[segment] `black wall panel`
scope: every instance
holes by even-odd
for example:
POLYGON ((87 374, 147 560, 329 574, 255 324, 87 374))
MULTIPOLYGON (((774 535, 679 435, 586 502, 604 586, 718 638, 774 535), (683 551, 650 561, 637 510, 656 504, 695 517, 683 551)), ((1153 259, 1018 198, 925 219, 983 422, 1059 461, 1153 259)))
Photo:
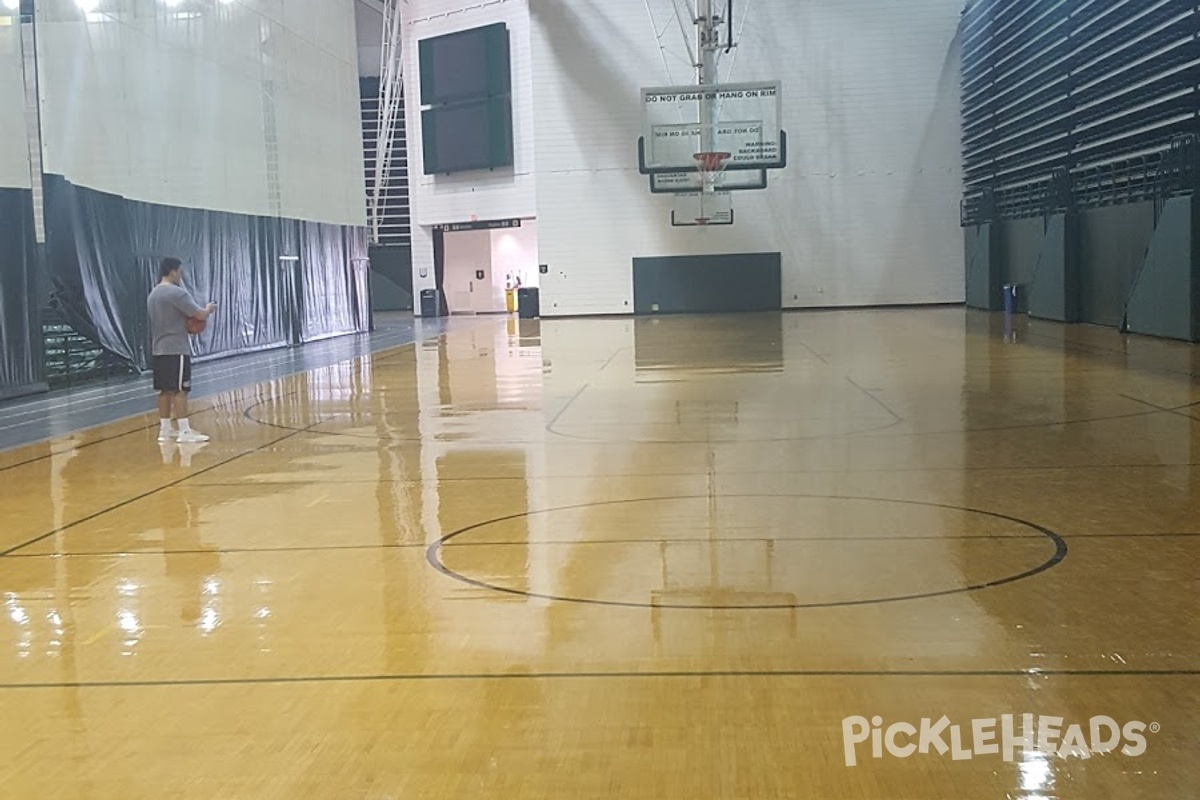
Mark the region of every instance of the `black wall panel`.
POLYGON ((0 190, 0 399, 45 390, 42 333, 38 311, 40 307, 36 244, 34 234, 32 194, 29 190, 5 188, 0 190))

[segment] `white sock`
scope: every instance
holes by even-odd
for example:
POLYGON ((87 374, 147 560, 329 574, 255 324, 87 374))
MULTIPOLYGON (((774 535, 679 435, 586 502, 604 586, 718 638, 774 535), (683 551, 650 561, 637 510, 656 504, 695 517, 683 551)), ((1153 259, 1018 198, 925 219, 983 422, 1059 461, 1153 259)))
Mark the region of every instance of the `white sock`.
POLYGON ((171 428, 171 420, 168 418, 161 418, 160 421, 160 430, 163 432, 169 432, 171 428))
POLYGON ((177 420, 178 425, 180 433, 182 433, 190 431, 189 420, 186 418, 182 418, 177 420))

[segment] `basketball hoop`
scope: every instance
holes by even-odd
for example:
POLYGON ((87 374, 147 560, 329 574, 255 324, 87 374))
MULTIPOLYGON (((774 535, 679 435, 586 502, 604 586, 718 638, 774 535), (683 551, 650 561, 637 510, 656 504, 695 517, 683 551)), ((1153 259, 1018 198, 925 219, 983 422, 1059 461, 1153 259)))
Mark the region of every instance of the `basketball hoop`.
POLYGON ((713 221, 712 210, 708 207, 712 204, 706 201, 706 196, 714 195, 718 190, 718 183, 731 153, 714 151, 694 154, 694 158, 700 178, 700 214, 695 219, 695 223, 700 226, 706 226, 713 221))
POLYGON ((731 157, 731 153, 723 152, 704 152, 693 155, 699 171, 714 173, 721 170, 727 160, 731 157))

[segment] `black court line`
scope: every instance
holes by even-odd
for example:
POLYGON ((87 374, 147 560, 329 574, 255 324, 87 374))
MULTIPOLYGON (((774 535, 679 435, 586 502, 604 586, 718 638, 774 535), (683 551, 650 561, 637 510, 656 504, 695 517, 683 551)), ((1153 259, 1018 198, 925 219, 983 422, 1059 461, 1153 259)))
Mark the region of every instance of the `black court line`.
MULTIPOLYGON (((305 428, 289 429, 289 433, 206 467, 194 471, 176 480, 167 483, 70 522, 19 544, 0 551, 0 559, 12 556, 18 551, 77 526, 181 484, 196 476, 205 474, 247 456, 252 455, 298 435, 309 432, 318 425, 323 424, 326 420, 322 419, 305 428)), ((404 349, 416 342, 410 342, 391 349, 391 354, 380 356, 384 359, 400 355, 404 349)), ((277 398, 267 398, 251 405, 242 411, 244 415, 252 408, 277 398)), ((337 364, 356 361, 364 356, 356 356, 337 364)), ((223 408, 233 406, 233 404, 218 404, 213 408, 223 408)), ((315 367, 304 372, 315 371, 326 367, 315 367)), ((251 387, 243 387, 232 391, 241 391, 251 387)), ((303 373, 297 372, 286 377, 291 377, 303 373)), ((43 456, 33 460, 40 460, 51 456, 43 456)), ((259 382, 250 386, 257 386, 266 382, 259 382)), ((128 435, 132 432, 127 432, 120 435, 128 435)), ((298 389, 290 394, 297 394, 298 389)))
MULTIPOLYGON (((700 439, 634 439, 602 438, 566 433, 557 430, 557 426, 561 419, 591 385, 586 382, 545 426, 546 432, 559 437, 595 445, 614 444, 663 445, 722 445, 801 441, 824 439, 842 439, 889 429, 899 424, 902 420, 884 406, 885 410, 895 418, 892 422, 855 432, 835 434, 797 437, 773 437, 765 439, 728 439, 722 440, 700 439)), ((620 423, 607 423, 605 427, 631 427, 620 423)), ((878 399, 872 397, 875 402, 882 404, 878 399)))
POLYGON ((562 680, 657 680, 711 678, 757 679, 804 678, 1009 678, 1095 678, 1200 677, 1200 668, 1156 669, 1030 669, 951 670, 747 670, 540 672, 512 673, 405 673, 358 675, 274 676, 239 678, 201 678, 113 681, 90 681, 23 683, 0 683, 1 691, 80 689, 311 684, 403 682, 562 680))
MULTIPOLYGON (((766 475, 790 476, 795 475, 896 474, 917 474, 943 472, 963 473, 1010 472, 1034 473, 1051 471, 1134 470, 1158 470, 1200 467, 1200 462, 1151 464, 1075 465, 1058 466, 1044 465, 971 466, 953 467, 921 467, 824 469, 722 470, 722 474, 726 479, 766 475)), ((499 481, 515 481, 531 483, 565 480, 621 479, 630 478, 652 479, 707 478, 706 472, 658 472, 654 473, 596 473, 572 475, 558 474, 539 477, 492 475, 449 477, 438 477, 435 482, 439 484, 450 483, 499 481)), ((194 484, 194 488, 272 487, 343 485, 422 485, 428 480, 420 478, 385 479, 363 478, 334 480, 287 480, 223 482, 203 482, 194 484)))
POLYGON ((896 427, 901 421, 896 421, 858 431, 834 434, 822 434, 796 437, 792 436, 757 439, 732 438, 723 440, 651 439, 641 439, 599 438, 561 432, 554 428, 562 414, 574 403, 575 398, 545 427, 548 432, 561 437, 594 444, 681 445, 694 444, 723 445, 784 443, 798 441, 838 440, 855 439, 863 440, 947 436, 957 436, 981 433, 999 433, 1023 430, 1049 429, 1070 425, 1083 425, 1148 417, 1163 413, 1173 414, 1194 421, 1200 421, 1191 415, 1177 413, 1200 405, 1195 403, 1169 408, 1161 408, 1145 402, 1125 397, 1143 405, 1150 405, 1152 410, 1088 418, 983 427, 967 427, 949 430, 913 431, 898 433, 885 433, 888 429, 896 427))
POLYGON ((620 347, 613 354, 604 364, 600 369, 599 372, 604 372, 616 359, 621 353, 631 348, 626 347, 620 347))
POLYGON ((904 421, 902 416, 898 414, 872 392, 863 387, 849 376, 845 376, 845 380, 883 409, 887 413, 892 416, 897 424, 904 421))
MULTIPOLYGON (((864 542, 876 543, 880 542, 994 540, 1046 541, 1043 536, 1035 534, 988 534, 954 536, 914 536, 892 537, 884 536, 771 538, 767 537, 723 537, 699 539, 671 538, 512 541, 478 541, 450 542, 445 545, 446 550, 491 547, 594 546, 641 544, 661 545, 668 544, 755 543, 772 542, 784 544, 800 542, 836 542, 841 543, 864 542)), ((17 553, 10 555, 12 559, 70 558, 121 557, 144 555, 223 554, 390 550, 428 548, 431 543, 427 541, 416 543, 387 543, 261 547, 134 550, 51 553, 17 553)), ((1200 534, 1175 534, 1181 536, 1200 536, 1200 534)))
MULTIPOLYGON (((275 381, 284 380, 329 367, 370 358, 373 364, 401 355, 407 347, 417 345, 416 341, 401 341, 394 344, 384 344, 379 350, 351 356, 346 359, 322 366, 300 368, 276 377, 261 380, 241 386, 218 391, 211 396, 218 396, 245 391, 275 381)), ((0 473, 65 454, 157 428, 157 421, 137 428, 97 439, 0 467, 0 473)), ((17 446, 11 449, 18 450, 52 442, 59 438, 126 422, 155 412, 151 409, 144 412, 69 431, 57 436, 17 446)), ((236 407, 236 402, 216 401, 207 407, 190 412, 191 417, 219 410, 236 407)), ((282 359, 259 366, 269 368, 285 364, 290 359, 282 359)), ((445 335, 444 333, 422 341, 433 341, 445 335)), ((259 420, 251 420, 260 424, 276 427, 259 420)), ((306 429, 282 428, 293 432, 306 429)), ((153 393, 150 389, 147 398, 153 398, 153 393)))
MULTIPOLYGON (((781 544, 816 542, 850 543, 854 542, 963 541, 981 540, 1012 541, 1044 541, 1044 537, 1035 534, 993 535, 980 534, 959 536, 857 537, 810 537, 788 538, 750 537, 745 538, 729 537, 714 539, 646 539, 467 542, 450 542, 445 545, 446 550, 491 547, 589 546, 637 544, 671 544, 750 543, 776 542, 781 544)), ((390 543, 257 547, 93 551, 42 553, 12 553, 6 557, 11 560, 113 558, 120 557, 190 555, 234 555, 266 553, 304 553, 407 550, 429 548, 430 542, 414 543, 390 543)), ((1147 533, 1080 534, 1063 535, 1070 540, 1141 539, 1200 538, 1200 532, 1151 532, 1147 533)))
POLYGON ((566 438, 571 438, 554 430, 555 426, 558 422, 576 402, 591 385, 590 383, 584 383, 567 401, 563 406, 544 426, 545 431, 554 435, 563 436, 566 438))
MULTIPOLYGON (((141 494, 136 495, 136 497, 128 498, 108 507, 67 523, 27 541, 0 551, 0 559, 4 559, 25 548, 30 547, 59 534, 97 518, 126 506, 131 505, 172 487, 178 486, 198 475, 203 475, 217 469, 227 465, 247 456, 251 456, 255 453, 261 452, 286 440, 291 439, 302 433, 310 433, 312 429, 325 422, 325 420, 319 420, 308 427, 302 428, 290 428, 288 433, 251 449, 243 451, 234 456, 225 459, 202 469, 199 469, 181 477, 177 480, 171 481, 141 494)), ((415 344, 413 341, 406 344, 401 344, 394 348, 395 352, 385 358, 400 355, 403 349, 415 344)), ((273 398, 269 398, 252 404, 244 410, 244 415, 249 409, 266 402, 270 402, 273 398)), ((347 361, 353 362, 365 356, 355 356, 347 361)), ((308 373, 325 367, 313 367, 308 373)), ((46 458, 49 456, 43 456, 34 460, 39 462, 41 458, 46 458)), ((120 435, 127 435, 132 432, 128 432, 120 435)), ((223 404, 217 406, 224 409, 223 404)), ((346 363, 346 361, 336 362, 339 363, 346 363)), ((252 386, 256 386, 260 384, 252 384, 252 386)), ((229 390, 232 391, 242 391, 240 390, 229 390)), ((302 373, 292 373, 293 375, 302 373)))
MULTIPOLYGON (((1128 353, 1124 350, 1086 343, 1057 338, 1048 335, 1025 330, 1022 334, 1030 339, 1035 339, 1058 346, 1062 349, 1117 362, 1125 369, 1154 374, 1195 378, 1198 374, 1189 370, 1177 369, 1159 364, 1127 365, 1128 353)), ((1138 335, 1139 340, 1151 342, 1156 341, 1151 337, 1138 335)), ((1179 341, 1180 346, 1186 344, 1179 341)), ((1067 331, 1070 327, 1063 326, 1067 331)))
POLYGON ((1164 407, 1136 397, 1121 393, 1119 396, 1140 404, 1145 405, 1160 412, 1171 414, 1195 421, 1200 421, 1197 417, 1189 413, 1183 413, 1186 411, 1200 406, 1200 401, 1183 406, 1173 407, 1164 407))
POLYGON ((137 550, 50 553, 14 553, 6 557, 11 560, 110 558, 127 558, 141 556, 152 556, 156 557, 182 555, 224 555, 315 552, 364 551, 380 551, 414 549, 425 549, 429 543, 417 543, 365 544, 262 547, 208 548, 137 550))
POLYGON ((825 365, 830 365, 831 363, 827 358, 819 353, 812 347, 802 340, 799 340, 798 344, 825 365))
MULTIPOLYGON (((245 419, 258 425, 293 432, 303 431, 336 436, 341 435, 354 436, 350 434, 340 434, 313 430, 317 426, 333 420, 328 417, 306 427, 297 428, 263 420, 251 414, 251 411, 261 406, 298 395, 303 389, 296 389, 277 396, 266 398, 243 408, 242 415, 245 419)), ((411 345, 415 350, 416 342, 409 342, 393 347, 386 348, 376 353, 358 356, 336 363, 335 365, 350 363, 366 358, 371 358, 372 367, 405 354, 411 345)), ((319 367, 295 373, 287 377, 309 373, 323 368, 319 367)), ((439 340, 444 334, 422 341, 422 343, 439 340)), ((398 439, 393 441, 422 441, 420 440, 398 439)))
POLYGON ((5 558, 27 547, 31 546, 72 528, 154 495, 164 490, 186 482, 194 476, 207 473, 240 459, 259 452, 307 431, 297 430, 208 466, 130 498, 124 500, 75 520, 16 545, 0 551, 0 558, 5 558))
MULTIPOLYGON (((92 447, 97 445, 158 428, 158 423, 154 422, 126 431, 110 435, 91 441, 56 450, 18 462, 0 467, 0 472, 4 472, 65 454, 92 447)), ((147 414, 157 412, 149 411, 125 419, 102 423, 62 434, 63 437, 117 424, 147 414)), ((235 404, 215 403, 207 407, 196 410, 189 410, 189 418, 235 406, 235 404)), ((18 446, 12 449, 21 449, 37 446, 53 439, 18 446)))
MULTIPOLYGON (((136 428, 58 450, 1 467, 0 473, 49 459, 59 455, 76 451, 157 428, 157 421, 136 428)), ((156 412, 149 410, 134 415, 73 430, 52 438, 17 446, 15 449, 38 446, 62 437, 110 426, 156 412)), ((326 367, 314 367, 287 373, 279 377, 266 379, 241 386, 216 392, 215 396, 247 391, 274 381, 290 379, 326 367)), ((336 362, 332 365, 356 361, 369 356, 375 364, 399 354, 391 351, 401 351, 414 342, 401 343, 381 349, 378 356, 374 353, 353 356, 344 361, 336 362)), ((236 402, 218 401, 198 410, 188 412, 193 417, 212 412, 236 407, 236 402)), ((260 420, 252 419, 255 423, 276 427, 260 420)), ((281 428, 294 432, 302 429, 290 428, 281 428)), ((298 394, 297 390, 284 396, 298 394)), ((254 405, 260 405, 271 400, 266 400, 254 405)), ((153 392, 146 395, 152 399, 153 392)))
MULTIPOLYGON (((765 439, 692 440, 678 439, 639 439, 599 438, 557 431, 557 424, 592 384, 586 382, 544 426, 546 432, 562 438, 591 444, 686 445, 725 445, 860 438, 872 439, 924 437, 1003 432, 1088 424, 1146 417, 1161 413, 1173 414, 1196 421, 1196 417, 1178 412, 1200 406, 1200 402, 1169 408, 1163 408, 1122 394, 1118 396, 1149 407, 1153 410, 1072 420, 1026 423, 1010 425, 937 431, 916 431, 901 433, 883 433, 903 423, 904 419, 873 394, 848 377, 847 381, 877 404, 893 418, 891 422, 857 431, 796 437, 773 437, 765 439)), ((384 441, 382 437, 340 432, 315 430, 319 435, 384 441)), ((261 420, 246 413, 246 418, 252 422, 283 430, 299 430, 290 427, 261 420)), ((540 442, 488 440, 493 444, 535 444, 540 442)), ((385 441, 415 443, 424 439, 389 438, 385 441)), ((311 430, 315 425, 304 430, 311 430)))
POLYGON ((652 502, 711 499, 709 495, 677 495, 594 502, 516 513, 472 524, 446 534, 427 548, 426 559, 430 566, 445 576, 468 586, 501 594, 574 604, 618 608, 693 611, 729 610, 764 611, 783 609, 803 609, 810 610, 887 604, 931 599, 992 589, 1032 578, 1054 568, 1065 559, 1068 551, 1066 540, 1056 532, 1032 522, 1001 513, 939 503, 878 497, 800 493, 743 493, 723 496, 729 498, 818 499, 857 502, 870 502, 951 510, 1008 521, 1040 534, 1054 547, 1054 553, 1045 561, 1023 571, 980 583, 946 589, 882 597, 802 603, 722 604, 685 604, 615 600, 559 595, 516 589, 470 577, 447 566, 440 556, 453 539, 495 524, 558 511, 591 509, 600 507, 652 502))

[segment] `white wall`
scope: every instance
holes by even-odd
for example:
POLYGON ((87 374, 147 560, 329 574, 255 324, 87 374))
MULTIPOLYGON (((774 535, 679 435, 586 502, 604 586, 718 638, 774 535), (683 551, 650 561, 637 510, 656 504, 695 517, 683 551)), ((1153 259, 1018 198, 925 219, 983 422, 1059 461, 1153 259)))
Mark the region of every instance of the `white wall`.
POLYGON ((176 206, 290 217, 330 223, 365 225, 365 209, 354 0, 181 0, 171 8, 159 0, 99 0, 98 11, 85 15, 73 0, 43 0, 37 4, 46 169, 77 184, 139 200, 176 206), (273 108, 278 170, 272 174, 270 119, 273 108))
POLYGON ((435 287, 431 226, 480 219, 533 218, 535 209, 533 90, 528 0, 409 0, 404 7, 403 49, 406 55, 404 73, 409 150, 410 198, 413 220, 414 292, 435 287), (509 29, 513 87, 514 165, 511 169, 472 172, 448 176, 424 176, 420 96, 419 40, 500 22, 505 22, 509 29))
POLYGON ((15 13, 0 5, 0 144, 0 188, 30 188, 31 182, 24 113, 24 96, 22 62, 19 37, 20 27, 16 24, 15 13))
POLYGON ((481 219, 532 217, 535 211, 532 94, 528 0, 411 0, 406 11, 403 47, 406 57, 404 76, 408 115, 410 188, 416 225, 429 225, 467 221, 474 215, 481 219), (424 39, 499 22, 507 23, 509 31, 513 74, 514 164, 512 168, 450 175, 426 176, 423 169, 422 130, 419 100, 420 74, 418 41, 424 39))
POLYGON ((535 0, 531 5, 537 198, 541 261, 551 267, 542 280, 542 314, 621 313, 632 309, 631 259, 637 256, 758 251, 782 251, 786 306, 962 301, 964 294, 958 208, 960 190, 956 29, 962 0, 764 0, 738 4, 736 24, 744 26, 735 60, 722 62, 725 81, 781 80, 791 162, 766 191, 735 194, 736 225, 731 228, 671 229, 669 199, 652 196, 637 168, 636 141, 641 131, 639 92, 641 86, 693 83, 683 39, 672 19, 671 0, 535 0), (661 52, 646 8, 664 34, 661 52))
POLYGON ((520 279, 522 286, 538 286, 538 269, 539 259, 537 224, 536 220, 525 220, 520 228, 500 229, 491 232, 492 263, 494 281, 502 289, 507 288, 509 276, 520 279))

